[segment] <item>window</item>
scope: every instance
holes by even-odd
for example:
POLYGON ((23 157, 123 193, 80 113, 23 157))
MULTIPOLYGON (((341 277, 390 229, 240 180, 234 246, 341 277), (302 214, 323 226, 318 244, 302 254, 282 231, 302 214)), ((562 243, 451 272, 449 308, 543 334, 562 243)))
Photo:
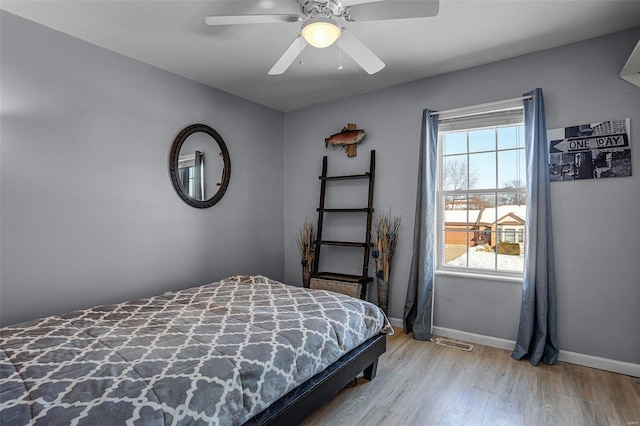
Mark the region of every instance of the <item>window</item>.
POLYGON ((509 242, 513 243, 516 242, 515 239, 515 229, 511 228, 506 228, 499 226, 498 229, 502 229, 500 241, 503 242, 509 242))
POLYGON ((438 264, 440 270, 463 270, 468 272, 512 275, 521 274, 524 268, 524 232, 526 221, 526 174, 524 153, 522 108, 517 108, 454 118, 439 117, 438 172, 438 264))
POLYGON ((184 192, 196 200, 202 200, 204 192, 204 154, 200 151, 195 151, 195 154, 179 156, 178 161, 178 170, 179 180, 182 184, 184 192))

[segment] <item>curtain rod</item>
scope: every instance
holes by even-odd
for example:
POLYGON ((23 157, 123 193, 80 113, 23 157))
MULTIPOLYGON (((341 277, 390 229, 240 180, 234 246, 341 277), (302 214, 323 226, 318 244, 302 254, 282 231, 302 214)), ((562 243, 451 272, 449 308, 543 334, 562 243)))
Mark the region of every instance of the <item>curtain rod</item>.
POLYGON ((531 95, 521 97, 498 101, 481 104, 470 106, 463 107, 440 111, 433 111, 428 115, 432 117, 437 115, 446 114, 456 113, 479 109, 487 107, 493 107, 497 106, 510 104, 515 102, 527 100, 530 100, 534 97, 531 95))

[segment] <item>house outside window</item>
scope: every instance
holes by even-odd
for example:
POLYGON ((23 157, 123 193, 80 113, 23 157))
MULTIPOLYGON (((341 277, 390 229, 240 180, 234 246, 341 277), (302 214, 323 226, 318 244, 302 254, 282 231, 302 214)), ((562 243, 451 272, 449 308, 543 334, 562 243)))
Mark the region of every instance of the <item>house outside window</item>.
POLYGON ((522 107, 507 110, 487 112, 470 116, 439 119, 438 132, 438 212, 437 216, 438 270, 473 272, 477 274, 521 276, 524 268, 524 232, 526 221, 526 178, 522 107))

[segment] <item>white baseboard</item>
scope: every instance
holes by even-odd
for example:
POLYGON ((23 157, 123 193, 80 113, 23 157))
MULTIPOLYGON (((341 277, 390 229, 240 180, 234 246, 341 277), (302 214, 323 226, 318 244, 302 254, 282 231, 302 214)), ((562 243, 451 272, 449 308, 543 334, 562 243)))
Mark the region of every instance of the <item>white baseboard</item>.
MULTIPOLYGON (((640 364, 631 363, 604 358, 563 350, 560 350, 558 358, 559 361, 580 365, 635 377, 640 377, 640 364)), ((446 328, 433 326, 433 334, 440 336, 464 341, 475 344, 480 344, 501 349, 512 351, 515 346, 515 341, 446 328)), ((403 323, 402 319, 394 318, 389 318, 390 323, 395 327, 403 327, 403 323)))
POLYGON ((604 358, 584 354, 573 352, 560 350, 558 360, 569 363, 581 365, 598 369, 604 370, 636 377, 640 377, 640 364, 637 364, 604 358))
POLYGON ((404 327, 403 322, 403 320, 398 318, 393 318, 389 317, 388 319, 390 323, 393 327, 403 328, 404 327))

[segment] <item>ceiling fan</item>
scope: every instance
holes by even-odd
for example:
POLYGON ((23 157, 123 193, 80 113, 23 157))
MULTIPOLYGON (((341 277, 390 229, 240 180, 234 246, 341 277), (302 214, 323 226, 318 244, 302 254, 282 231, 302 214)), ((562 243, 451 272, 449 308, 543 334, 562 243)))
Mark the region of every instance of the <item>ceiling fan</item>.
POLYGON ((271 0, 256 0, 248 2, 236 2, 250 5, 256 9, 273 13, 249 13, 217 15, 205 17, 206 24, 216 26, 222 25, 276 23, 302 23, 300 34, 285 51, 268 73, 270 75, 278 75, 284 73, 300 54, 307 45, 319 48, 328 47, 340 38, 340 48, 369 74, 374 74, 384 68, 385 64, 353 34, 339 25, 338 19, 348 22, 368 22, 372 21, 430 17, 437 15, 439 8, 439 0, 276 0, 280 6, 285 6, 285 10, 274 10, 275 2, 271 0), (291 9, 295 6, 299 10, 291 9))

